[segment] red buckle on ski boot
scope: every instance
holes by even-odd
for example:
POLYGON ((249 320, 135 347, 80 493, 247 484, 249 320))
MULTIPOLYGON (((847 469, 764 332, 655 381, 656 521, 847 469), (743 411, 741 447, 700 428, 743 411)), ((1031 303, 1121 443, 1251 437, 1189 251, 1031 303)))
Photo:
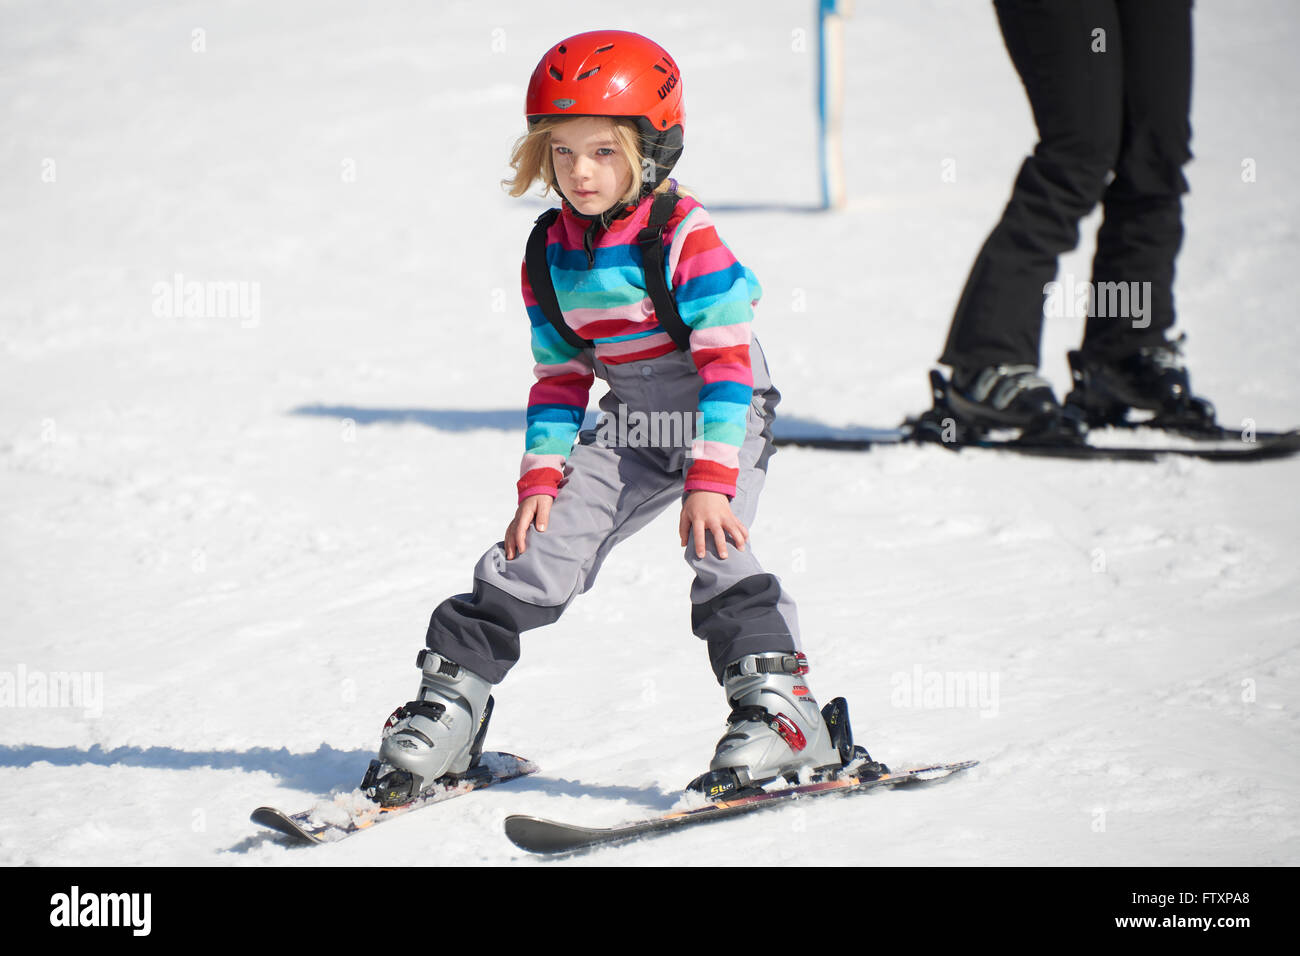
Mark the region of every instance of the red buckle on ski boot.
POLYGON ((807 745, 806 737, 797 724, 784 714, 773 715, 761 706, 734 707, 728 718, 729 725, 747 721, 759 721, 766 724, 782 738, 793 751, 798 752, 804 749, 807 745))
POLYGON ((798 752, 803 750, 807 745, 806 737, 800 729, 787 717, 783 714, 777 714, 766 721, 776 731, 793 751, 798 752))
POLYGON ((405 705, 401 705, 391 713, 385 722, 383 729, 385 734, 391 730, 395 725, 408 716, 408 712, 405 705))

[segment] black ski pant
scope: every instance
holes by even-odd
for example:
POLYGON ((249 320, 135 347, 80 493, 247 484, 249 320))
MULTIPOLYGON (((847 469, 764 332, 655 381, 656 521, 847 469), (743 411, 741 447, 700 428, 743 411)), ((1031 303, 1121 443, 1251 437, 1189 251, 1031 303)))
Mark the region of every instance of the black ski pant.
POLYGON ((1191 0, 994 0, 1000 26, 1009 53, 1026 89, 1040 140, 1020 169, 1004 214, 978 254, 957 307, 941 362, 960 369, 1002 364, 1038 364, 1046 286, 1056 278, 1059 255, 1077 246, 1079 220, 1101 202, 1104 212, 1091 273, 1094 290, 1114 282, 1147 294, 1144 316, 1103 314, 1106 308, 1090 310, 1082 350, 1103 360, 1122 357, 1163 339, 1175 320, 1173 292, 1174 264, 1183 236, 1181 197, 1188 187, 1181 168, 1191 158, 1189 113, 1192 66, 1191 0))

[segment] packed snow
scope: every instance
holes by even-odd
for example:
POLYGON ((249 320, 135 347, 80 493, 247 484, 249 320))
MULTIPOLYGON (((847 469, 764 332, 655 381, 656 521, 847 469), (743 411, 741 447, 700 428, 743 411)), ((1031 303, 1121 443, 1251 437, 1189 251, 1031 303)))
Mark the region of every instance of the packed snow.
MULTIPOLYGON (((247 819, 263 803, 295 811, 359 783, 388 712, 412 695, 428 613, 444 596, 469 589, 471 566, 511 520, 531 362, 517 279, 524 241, 543 199, 509 200, 499 187, 533 63, 559 35, 612 26, 650 34, 681 62, 688 110, 687 149, 676 173, 712 210, 722 236, 765 286, 755 320, 790 420, 810 428, 889 427, 929 404, 927 380, 968 269, 1035 137, 1030 112, 988 3, 859 0, 845 25, 847 209, 817 212, 813 3, 565 3, 340 3, 22 3, 0 6, 0 490, 0 863, 11 865, 284 865, 537 864, 502 835, 509 812, 608 825, 670 808, 708 761, 729 709, 689 626, 688 579, 671 511, 620 549, 557 625, 525 635, 523 660, 499 688, 488 745, 536 760, 539 774, 406 816, 338 845, 298 851, 247 819), (192 300, 191 283, 232 292, 221 302, 192 300)), ((847 696, 858 741, 895 767, 978 758, 975 770, 926 788, 822 800, 573 858, 575 864, 1300 864, 1300 463, 1080 463, 896 446, 856 454, 787 448, 773 458, 752 545, 796 596, 817 697, 847 696)), ((1177 292, 1193 382, 1230 425, 1295 426, 1300 179, 1300 12, 1286 0, 1197 3, 1193 161, 1177 292)), ((1063 395, 1082 319, 1054 317, 1045 325, 1043 370, 1063 395)), ((1086 280, 1096 215, 1061 271, 1086 280)))

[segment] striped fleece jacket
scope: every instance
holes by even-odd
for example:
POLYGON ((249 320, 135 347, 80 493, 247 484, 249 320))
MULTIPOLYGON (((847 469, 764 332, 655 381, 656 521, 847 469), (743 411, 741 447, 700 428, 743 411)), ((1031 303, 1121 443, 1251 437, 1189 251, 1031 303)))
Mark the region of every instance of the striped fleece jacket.
MULTIPOLYGON (((753 385, 750 356, 752 308, 762 293, 755 275, 737 261, 718 235, 705 208, 693 198, 682 195, 664 231, 665 267, 683 322, 691 328, 690 353, 702 380, 699 394, 700 430, 694 437, 684 490, 707 490, 734 496, 753 385)), ((637 233, 646 226, 653 198, 647 197, 629 214, 602 229, 565 206, 547 234, 546 255, 559 305, 568 325, 581 337, 593 341, 595 358, 610 366, 652 359, 676 350, 674 342, 658 324, 646 290, 637 233)), ((590 350, 572 347, 557 333, 538 306, 524 267, 522 277, 523 297, 530 321, 536 380, 529 395, 524 455, 518 484, 519 500, 538 494, 557 495, 564 462, 572 448, 585 413, 594 376, 590 350)))

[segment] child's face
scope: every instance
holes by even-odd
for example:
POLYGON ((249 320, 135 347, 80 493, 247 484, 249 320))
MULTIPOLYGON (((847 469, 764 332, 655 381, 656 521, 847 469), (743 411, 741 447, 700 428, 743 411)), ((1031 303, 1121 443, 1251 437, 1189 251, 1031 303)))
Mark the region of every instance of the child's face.
POLYGON ((575 209, 584 214, 597 215, 609 209, 623 197, 631 187, 633 175, 631 167, 615 137, 612 122, 599 117, 575 117, 555 127, 550 136, 553 164, 559 187, 575 209))

